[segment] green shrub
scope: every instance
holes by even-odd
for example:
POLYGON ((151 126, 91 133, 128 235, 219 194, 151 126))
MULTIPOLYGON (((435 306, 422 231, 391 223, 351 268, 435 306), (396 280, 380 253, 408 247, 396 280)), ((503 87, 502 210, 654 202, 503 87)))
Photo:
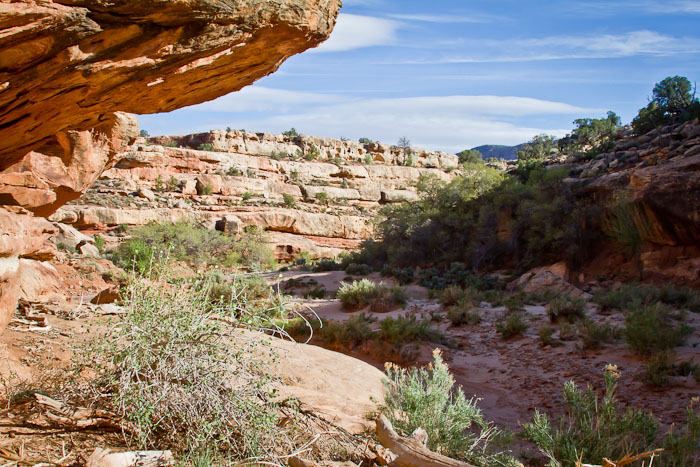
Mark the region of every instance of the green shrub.
POLYGON ((131 238, 120 245, 114 252, 111 259, 117 265, 128 270, 133 268, 139 273, 145 273, 151 270, 152 260, 168 259, 172 261, 185 261, 195 267, 216 265, 231 266, 238 264, 250 267, 270 267, 274 265, 274 254, 265 241, 263 233, 253 229, 246 229, 242 235, 237 238, 191 224, 182 222, 174 224, 152 224, 130 230, 131 238))
POLYGON ((560 418, 557 428, 552 427, 546 414, 536 411, 532 421, 523 426, 524 434, 550 461, 550 466, 575 467, 578 460, 586 464, 601 465, 604 459, 620 459, 624 456, 641 453, 654 449, 653 444, 658 434, 658 421, 650 414, 629 408, 621 410, 614 395, 619 375, 616 367, 609 365, 603 372, 606 390, 604 396, 600 399, 590 386, 586 391, 581 390, 573 381, 565 382, 563 391, 564 401, 567 408, 566 415, 560 418))
POLYGON ((328 196, 326 192, 320 192, 316 193, 315 198, 318 203, 322 205, 326 205, 330 203, 329 202, 328 196))
POLYGON ((686 409, 686 424, 679 428, 672 424, 662 444, 664 451, 662 454, 663 465, 670 467, 680 467, 697 465, 697 456, 700 451, 700 413, 695 409, 698 399, 694 398, 686 409))
POLYGON ((375 320, 363 314, 350 317, 345 323, 333 322, 328 322, 321 331, 325 341, 330 344, 338 344, 344 346, 356 346, 368 341, 376 338, 376 333, 372 330, 371 325, 375 320))
POLYGON ((544 325, 540 327, 538 332, 539 342, 544 346, 552 346, 560 342, 556 340, 553 336, 554 332, 554 328, 549 325, 544 325))
POLYGON ((294 197, 294 196, 285 193, 282 194, 283 200, 283 204, 288 208, 289 208, 293 209, 297 207, 296 201, 294 197))
POLYGON ((447 309, 446 316, 453 326, 472 325, 477 325, 481 323, 482 319, 479 313, 470 311, 471 303, 469 300, 467 303, 459 303, 447 309))
POLYGON ((441 291, 439 295, 440 298, 440 302, 443 307, 451 307, 462 301, 466 299, 470 300, 471 295, 466 292, 462 287, 455 285, 450 285, 441 291))
POLYGON ((341 282, 338 290, 335 295, 341 302, 344 309, 350 311, 358 310, 368 305, 378 311, 390 311, 385 309, 394 306, 405 305, 406 301, 405 291, 399 287, 390 287, 382 282, 377 284, 367 279, 364 279, 350 283, 341 282))
POLYGON ((625 339, 632 350, 642 355, 651 355, 658 352, 672 349, 677 346, 682 345, 694 329, 684 323, 673 326, 669 308, 661 303, 653 305, 638 305, 629 311, 626 317, 626 326, 624 332, 625 339))
POLYGON ((265 371, 269 364, 255 348, 259 343, 258 339, 240 338, 240 327, 252 328, 269 321, 242 302, 233 301, 213 307, 208 298, 208 288, 174 287, 163 280, 158 282, 139 280, 132 281, 124 295, 127 312, 119 326, 112 326, 94 339, 89 348, 77 355, 77 372, 89 367, 97 376, 90 381, 91 393, 100 394, 116 412, 136 427, 131 433, 135 438, 126 440, 140 449, 175 448, 177 452, 207 450, 236 460, 256 456, 271 457, 283 436, 276 423, 278 418, 274 405, 270 403, 273 390, 272 381, 265 371))
POLYGON ((101 254, 102 252, 103 254, 106 243, 106 240, 101 236, 99 235, 95 235, 94 238, 94 242, 95 246, 101 254))
POLYGON ((350 263, 345 267, 345 271, 348 275, 361 276, 366 276, 370 274, 371 270, 369 266, 365 264, 350 263))
POLYGON ((505 307, 508 313, 517 313, 524 312, 525 308, 522 295, 518 294, 514 294, 502 300, 502 303, 505 307))
POLYGON ((514 313, 507 316, 497 323, 496 327, 498 332, 501 334, 504 339, 509 339, 522 334, 527 330, 528 326, 524 319, 523 315, 520 313, 514 313))
POLYGON ((566 320, 569 322, 574 322, 585 317, 585 308, 586 302, 579 298, 565 296, 561 296, 550 302, 547 308, 547 312, 551 322, 556 322, 562 319, 566 320))
POLYGON ((293 126, 291 129, 282 133, 282 134, 288 138, 293 139, 299 136, 299 134, 295 128, 293 126))
POLYGON ((597 292, 594 296, 593 301, 599 304, 603 310, 617 309, 626 310, 631 307, 635 307, 640 304, 645 305, 650 305, 658 302, 695 312, 700 312, 700 292, 691 289, 683 288, 676 288, 672 286, 658 286, 643 284, 633 285, 622 285, 619 289, 615 290, 611 289, 597 292))
POLYGON ((156 178, 154 182, 154 186, 153 190, 156 192, 161 192, 165 191, 165 185, 162 178, 160 174, 156 177, 156 178))
POLYGON ((314 299, 324 299, 327 293, 326 289, 322 286, 317 286, 303 293, 303 297, 307 299, 313 298, 314 299))
POLYGON ((197 188, 198 195, 200 195, 207 196, 212 194, 213 192, 213 186, 210 184, 202 184, 198 183, 196 188, 197 188))
POLYGON ((320 155, 320 151, 318 147, 313 144, 309 148, 304 155, 304 159, 308 161, 312 161, 317 159, 320 155))
POLYGON ((428 434, 427 448, 444 455, 473 463, 479 466, 510 466, 517 465, 514 459, 502 452, 494 452, 490 449, 492 441, 500 434, 499 430, 484 419, 475 398, 467 399, 461 388, 455 386, 454 379, 441 357, 440 352, 435 350, 433 364, 423 368, 404 369, 391 365, 387 365, 386 372, 388 378, 384 382, 384 402, 379 408, 379 413, 385 415, 399 433, 407 437, 417 428, 423 428, 428 434))
POLYGON ((168 181, 166 185, 166 190, 169 192, 173 192, 177 191, 179 187, 179 183, 178 179, 171 175, 168 180, 168 181))
POLYGON ((380 322, 380 336, 382 340, 388 341, 394 345, 394 347, 399 348, 406 344, 422 340, 442 344, 449 343, 444 335, 431 327, 429 319, 422 320, 418 320, 414 314, 407 316, 400 316, 396 318, 387 318, 380 322))
POLYGON ((213 144, 209 143, 201 143, 197 148, 198 150, 205 151, 213 151, 214 149, 213 144))
POLYGON ((571 324, 564 324, 559 327, 559 339, 563 341, 572 341, 578 338, 578 331, 577 327, 571 324))
POLYGON ((622 330, 618 328, 605 323, 597 323, 588 318, 586 318, 579 321, 578 326, 579 335, 582 340, 582 345, 584 349, 594 349, 600 347, 602 344, 612 342, 618 340, 622 337, 622 330))
POLYGON ((315 263, 313 269, 316 272, 321 272, 334 271, 341 270, 341 264, 334 260, 328 259, 321 259, 315 263))
POLYGON ((227 169, 226 175, 231 176, 243 176, 243 173, 239 168, 232 166, 227 169))

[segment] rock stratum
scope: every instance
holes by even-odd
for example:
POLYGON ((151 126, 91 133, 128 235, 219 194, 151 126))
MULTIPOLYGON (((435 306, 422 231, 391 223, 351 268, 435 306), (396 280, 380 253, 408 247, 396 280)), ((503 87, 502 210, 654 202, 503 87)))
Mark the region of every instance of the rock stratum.
POLYGON ((50 219, 82 229, 103 230, 109 240, 109 229, 121 225, 133 226, 156 222, 190 221, 235 235, 250 225, 266 231, 278 260, 289 261, 304 253, 313 259, 337 256, 340 252, 357 247, 361 241, 373 236, 373 220, 382 205, 417 199, 416 187, 422 176, 432 176, 448 182, 456 175, 457 156, 415 148, 401 148, 375 143, 362 144, 350 141, 306 136, 285 136, 234 130, 176 137, 141 139, 127 149, 121 159, 81 198, 59 209, 50 219), (400 165, 409 152, 414 166, 400 165))
POLYGON ((276 70, 286 58, 317 45, 330 36, 341 4, 340 0, 287 0, 277 1, 227 0, 122 0, 4 1, 0 1, 0 202, 3 220, 0 230, 0 330, 6 325, 21 294, 18 280, 27 262, 50 259, 54 248, 46 242, 56 229, 43 219, 90 187, 105 169, 111 168, 138 134, 136 118, 124 113, 157 113, 203 102, 239 89, 276 70))

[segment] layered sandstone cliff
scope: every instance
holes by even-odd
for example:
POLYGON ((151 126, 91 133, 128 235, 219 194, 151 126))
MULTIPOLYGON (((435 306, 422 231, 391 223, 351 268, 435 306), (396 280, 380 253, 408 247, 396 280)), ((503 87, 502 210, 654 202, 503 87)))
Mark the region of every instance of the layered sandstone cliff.
POLYGON ((252 224, 266 230, 279 260, 290 260, 306 252, 312 258, 333 257, 344 250, 358 246, 361 241, 373 235, 372 223, 381 205, 417 199, 416 185, 422 176, 431 176, 448 182, 456 175, 457 156, 414 148, 397 148, 373 143, 365 145, 348 141, 302 136, 292 138, 281 135, 215 131, 210 133, 173 138, 155 138, 151 141, 215 149, 208 151, 150 144, 143 140, 130 147, 114 168, 104 173, 98 183, 81 199, 60 209, 51 219, 58 222, 72 224, 79 228, 103 229, 121 225, 141 225, 151 222, 171 222, 186 220, 236 234, 252 224), (415 166, 393 165, 385 160, 410 154, 415 166), (308 152, 313 145, 317 151, 311 160, 308 152))
POLYGON ((135 118, 119 112, 150 113, 166 111, 209 100, 239 89, 276 70, 286 58, 316 45, 330 36, 340 7, 340 0, 231 1, 227 0, 6 1, 0 1, 0 203, 2 220, 0 232, 0 331, 13 313, 20 290, 18 282, 24 268, 37 266, 33 261, 51 259, 53 248, 46 240, 56 233, 54 226, 39 217, 48 216, 90 187, 104 170, 112 167, 139 132, 135 118))

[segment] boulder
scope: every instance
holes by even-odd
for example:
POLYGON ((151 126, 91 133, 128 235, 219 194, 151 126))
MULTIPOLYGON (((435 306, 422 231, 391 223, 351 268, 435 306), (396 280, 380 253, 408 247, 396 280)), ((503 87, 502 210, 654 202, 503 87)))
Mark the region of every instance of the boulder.
POLYGON ((63 245, 71 249, 77 249, 79 245, 88 244, 86 243, 94 244, 94 239, 91 237, 82 233, 72 226, 60 223, 54 223, 54 225, 59 232, 54 236, 52 241, 57 245, 63 245))
POLYGON ((579 289, 568 282, 561 276, 547 269, 538 269, 526 273, 508 286, 512 289, 518 289, 524 292, 533 293, 539 293, 547 291, 569 296, 590 299, 591 295, 579 289))

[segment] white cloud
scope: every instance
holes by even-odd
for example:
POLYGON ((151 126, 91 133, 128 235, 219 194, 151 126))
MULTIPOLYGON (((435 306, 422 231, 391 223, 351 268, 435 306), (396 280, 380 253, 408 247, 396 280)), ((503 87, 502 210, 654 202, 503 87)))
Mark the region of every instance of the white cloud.
POLYGON ((612 2, 608 1, 581 2, 565 7, 577 14, 598 15, 606 15, 617 14, 624 12, 635 14, 641 13, 658 15, 659 14, 700 14, 700 1, 696 0, 668 0, 664 1, 652 0, 644 0, 640 1, 628 1, 624 2, 616 1, 612 2))
POLYGON ((467 16, 461 15, 442 15, 420 14, 395 14, 389 16, 393 18, 402 20, 435 23, 489 23, 498 20, 503 20, 504 18, 488 15, 471 15, 467 16))
POLYGON ((494 40, 466 41, 461 45, 465 48, 472 49, 474 53, 467 55, 444 55, 438 58, 425 60, 407 60, 396 63, 398 64, 463 63, 498 63, 577 59, 595 59, 618 58, 646 55, 669 56, 681 54, 700 54, 700 38, 678 38, 647 30, 641 30, 620 34, 569 36, 551 36, 540 38, 513 40, 494 40))
MULTIPOLYGON (((562 137, 568 130, 557 128, 544 128, 514 123, 521 117, 556 115, 577 116, 602 113, 599 109, 589 109, 558 102, 511 96, 450 96, 395 98, 342 98, 338 96, 252 87, 246 94, 235 93, 212 102, 184 109, 158 117, 161 123, 166 117, 180 120, 171 126, 156 130, 167 133, 188 133, 218 128, 230 127, 277 133, 293 127, 306 134, 335 137, 345 136, 355 139, 363 136, 393 144, 402 136, 408 136, 414 145, 453 152, 484 144, 519 144, 542 132, 562 137), (259 117, 251 117, 246 111, 260 109, 278 109, 259 117), (213 109, 219 110, 215 121, 202 119, 213 109), (289 106, 279 106, 280 96, 289 106), (192 122, 202 122, 199 127, 192 122)), ((145 128, 154 133, 147 117, 141 117, 145 128)))
POLYGON ((312 49, 308 52, 331 52, 346 51, 361 48, 374 46, 391 45, 396 42, 396 32, 400 24, 391 20, 367 16, 341 13, 330 38, 316 49, 312 49))

